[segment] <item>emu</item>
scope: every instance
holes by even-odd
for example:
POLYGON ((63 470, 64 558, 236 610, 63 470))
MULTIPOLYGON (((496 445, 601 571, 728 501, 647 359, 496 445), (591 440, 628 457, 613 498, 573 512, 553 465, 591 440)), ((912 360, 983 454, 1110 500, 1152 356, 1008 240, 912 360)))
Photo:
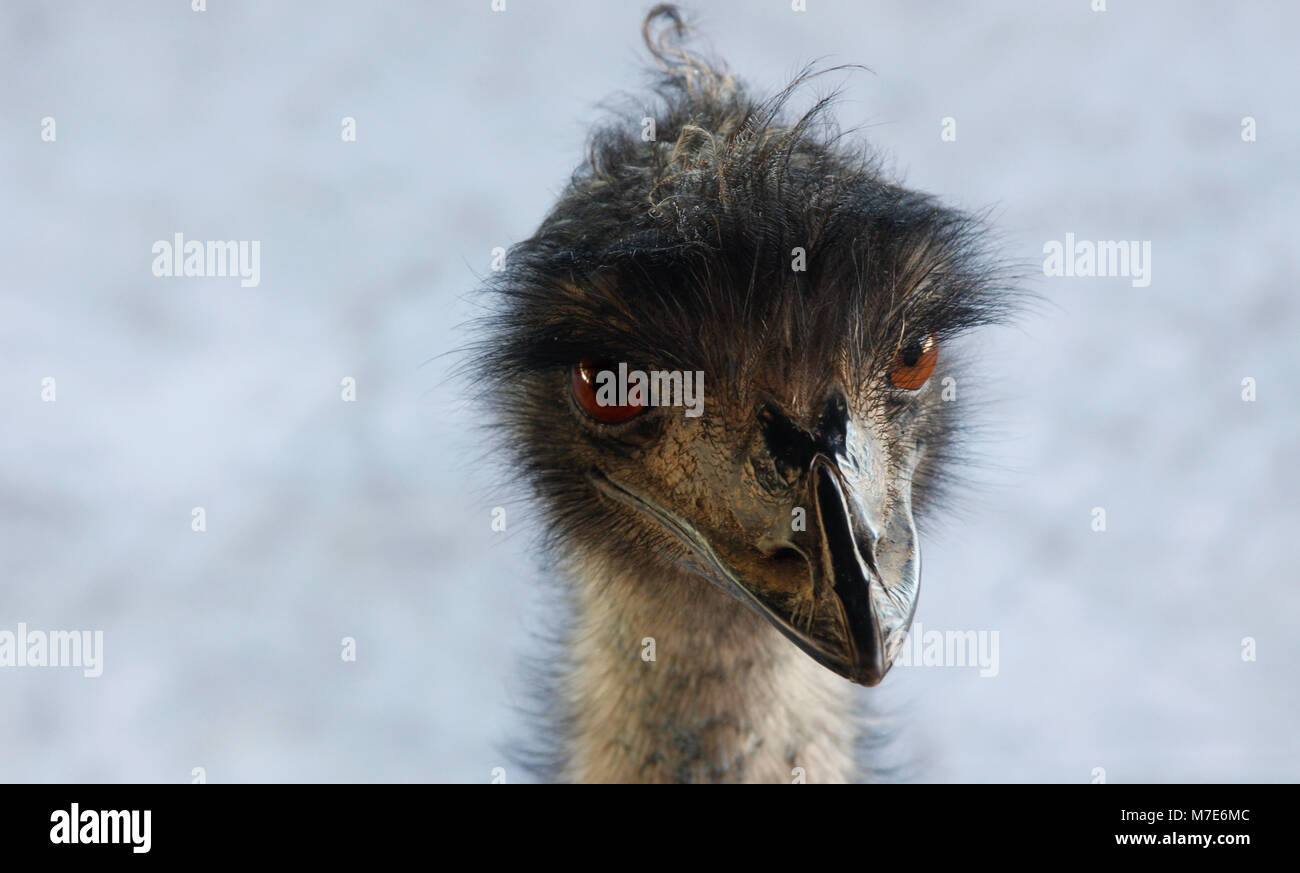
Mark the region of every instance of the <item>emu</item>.
POLYGON ((920 574, 917 522, 936 506, 959 443, 961 412, 942 387, 956 365, 945 349, 964 331, 1004 319, 1009 295, 980 221, 888 180, 868 150, 853 147, 828 119, 831 97, 790 118, 789 99, 815 72, 807 71, 775 96, 756 98, 722 65, 687 49, 690 33, 676 8, 661 4, 648 13, 642 34, 658 68, 652 139, 640 105, 595 131, 586 159, 534 235, 513 247, 502 270, 484 289, 491 308, 471 366, 478 396, 490 405, 513 471, 525 475, 545 520, 548 550, 573 615, 546 687, 549 750, 538 764, 547 779, 582 782, 851 782, 863 777, 863 687, 880 683, 904 643, 917 603, 920 574), (705 374, 702 414, 687 416, 680 405, 651 405, 642 394, 596 395, 597 379, 620 369, 705 374))

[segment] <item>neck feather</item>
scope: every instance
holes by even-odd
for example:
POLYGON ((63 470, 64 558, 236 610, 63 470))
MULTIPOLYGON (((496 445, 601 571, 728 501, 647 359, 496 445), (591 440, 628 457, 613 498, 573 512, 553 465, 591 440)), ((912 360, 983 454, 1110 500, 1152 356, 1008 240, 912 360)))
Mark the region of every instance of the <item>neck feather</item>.
POLYGON ((678 570, 620 571, 599 560, 587 560, 573 573, 578 614, 571 650, 575 666, 562 692, 571 718, 564 777, 580 782, 850 782, 858 777, 854 753, 860 729, 854 686, 815 663, 751 610, 700 577, 678 570))

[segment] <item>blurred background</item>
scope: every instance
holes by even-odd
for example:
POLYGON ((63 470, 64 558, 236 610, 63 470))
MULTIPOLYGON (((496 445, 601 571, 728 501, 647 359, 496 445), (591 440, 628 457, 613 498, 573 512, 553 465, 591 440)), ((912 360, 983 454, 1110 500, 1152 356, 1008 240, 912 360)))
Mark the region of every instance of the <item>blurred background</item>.
MULTIPOLYGON (((646 84, 639 26, 649 4, 574 2, 346 3, 180 2, 46 3, 11 0, 0 9, 0 256, 0 629, 103 629, 104 675, 89 680, 77 669, 0 668, 0 781, 189 781, 200 766, 210 781, 487 781, 529 726, 519 665, 550 617, 534 517, 475 431, 483 412, 472 383, 450 378, 493 249, 530 235, 578 162, 602 99, 646 84), (178 233, 192 240, 260 240, 261 284, 245 289, 236 278, 155 278, 151 246, 178 233), (506 506, 509 532, 492 532, 490 511, 506 506), (357 661, 341 660, 342 638, 356 639, 357 661), (206 510, 206 533, 190 529, 195 506, 206 510), (340 399, 346 377, 355 378, 356 402, 340 399), (55 379, 56 402, 42 401, 44 379, 55 379)), ((973 339, 980 372, 961 384, 988 413, 967 507, 928 532, 919 620, 925 628, 999 631, 999 675, 960 668, 899 667, 870 695, 893 713, 926 781, 1093 781, 1256 781, 1300 780, 1300 596, 1296 589, 1300 376, 1298 85, 1293 49, 1300 13, 1281 1, 1232 6, 1066 2, 905 3, 808 0, 806 13, 785 2, 686 4, 717 53, 758 90, 776 90, 808 61, 867 64, 873 73, 828 76, 805 99, 842 84, 837 120, 879 149, 904 181, 966 209, 989 209, 1009 257, 1032 266, 1028 285, 1046 301, 1017 325, 973 339), (1043 277, 1042 245, 1069 232, 1085 240, 1151 240, 1153 280, 1043 277), (956 141, 940 139, 942 118, 956 119, 956 141), (1256 141, 1242 141, 1243 117, 1255 118, 1256 141), (1106 509, 1107 531, 1093 531, 1093 508, 1106 509), (1258 660, 1242 660, 1244 637, 1254 639, 1258 660)))

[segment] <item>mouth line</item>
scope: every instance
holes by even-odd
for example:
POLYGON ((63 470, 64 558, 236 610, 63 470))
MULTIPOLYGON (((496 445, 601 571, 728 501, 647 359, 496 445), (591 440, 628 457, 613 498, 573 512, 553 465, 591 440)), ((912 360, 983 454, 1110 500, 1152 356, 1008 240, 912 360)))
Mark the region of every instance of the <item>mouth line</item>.
POLYGON ((884 643, 873 603, 872 588, 884 586, 872 550, 859 550, 850 524, 851 514, 848 507, 843 487, 839 485, 832 464, 824 457, 813 462, 814 480, 814 496, 818 513, 818 527, 824 543, 823 557, 830 569, 828 576, 834 581, 834 592, 839 601, 846 628, 851 662, 870 675, 883 676, 889 667, 883 661, 884 643))
POLYGON ((749 589, 727 563, 709 544, 704 536, 693 526, 649 500, 640 496, 597 471, 591 471, 587 476, 589 482, 602 494, 651 518, 689 548, 702 564, 702 570, 731 595, 754 609, 796 646, 822 666, 859 684, 875 685, 881 677, 868 681, 870 677, 845 658, 827 651, 813 638, 796 629, 789 620, 773 610, 749 589))

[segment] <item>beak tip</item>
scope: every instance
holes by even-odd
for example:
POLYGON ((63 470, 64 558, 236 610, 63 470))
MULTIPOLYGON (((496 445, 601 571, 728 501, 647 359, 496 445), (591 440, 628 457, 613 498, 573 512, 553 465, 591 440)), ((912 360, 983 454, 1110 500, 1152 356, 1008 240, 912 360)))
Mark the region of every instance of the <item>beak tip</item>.
POLYGON ((848 677, 855 683, 868 687, 873 687, 879 684, 887 674, 892 664, 882 663, 877 659, 873 662, 854 665, 848 677))

